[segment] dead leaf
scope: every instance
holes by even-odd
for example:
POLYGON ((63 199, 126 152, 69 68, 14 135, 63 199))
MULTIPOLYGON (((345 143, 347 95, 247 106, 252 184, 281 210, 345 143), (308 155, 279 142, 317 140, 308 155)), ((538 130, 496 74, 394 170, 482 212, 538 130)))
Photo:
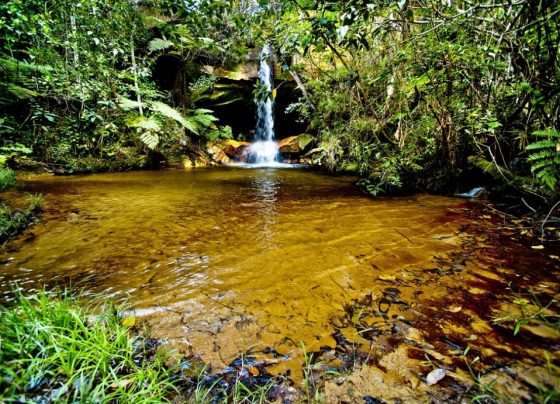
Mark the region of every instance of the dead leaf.
POLYGON ((380 280, 387 281, 396 281, 396 277, 391 275, 381 275, 378 277, 380 280))
POLYGON ((259 375, 259 371, 256 367, 252 366, 248 368, 250 374, 255 377, 259 375))
POLYGON ((127 327, 131 327, 135 325, 136 321, 136 318, 132 316, 127 317, 123 318, 121 322, 123 326, 127 327))
POLYGON ((121 388, 125 388, 130 384, 132 383, 132 380, 128 379, 124 379, 113 383, 109 386, 113 389, 121 388))

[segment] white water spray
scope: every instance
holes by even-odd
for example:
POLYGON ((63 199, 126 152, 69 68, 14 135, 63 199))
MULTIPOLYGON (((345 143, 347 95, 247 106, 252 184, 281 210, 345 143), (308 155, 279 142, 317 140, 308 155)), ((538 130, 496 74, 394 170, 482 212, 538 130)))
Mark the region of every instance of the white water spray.
MULTIPOLYGON (((268 96, 263 100, 257 100, 257 120, 255 138, 255 142, 249 147, 252 162, 256 164, 266 165, 275 163, 278 152, 277 144, 274 140, 274 102, 272 96, 268 96)), ((272 57, 269 45, 264 45, 260 57, 259 81, 261 85, 265 87, 267 94, 271 95, 273 89, 274 82, 272 66, 272 57)))

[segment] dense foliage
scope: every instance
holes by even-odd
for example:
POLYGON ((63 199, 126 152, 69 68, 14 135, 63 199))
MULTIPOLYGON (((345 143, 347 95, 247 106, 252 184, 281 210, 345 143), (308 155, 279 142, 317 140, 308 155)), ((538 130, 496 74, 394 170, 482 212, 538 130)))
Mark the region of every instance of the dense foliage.
POLYGON ((341 162, 353 163, 365 177, 364 187, 372 193, 412 183, 421 188, 436 191, 452 189, 452 181, 465 175, 476 162, 486 161, 494 164, 501 179, 523 192, 549 195, 557 191, 560 90, 560 3, 553 1, 448 1, 432 2, 413 0, 373 2, 364 1, 340 2, 326 0, 310 1, 287 1, 284 11, 271 36, 285 61, 296 59, 291 68, 303 75, 307 91, 298 110, 310 118, 311 126, 319 135, 323 162, 331 168, 341 167, 341 162), (512 171, 525 177, 533 173, 540 182, 518 181, 512 171))
POLYGON ((456 191, 456 180, 490 177, 523 194, 550 200, 557 193, 559 180, 560 94, 560 3, 554 0, 452 0, 446 1, 402 0, 367 1, 297 0, 178 1, 158 0, 141 2, 93 0, 62 2, 11 0, 0 5, 0 33, 4 39, 0 53, 2 84, 0 95, 2 145, 4 153, 31 154, 45 161, 85 170, 100 164, 109 169, 144 165, 154 150, 168 157, 204 140, 233 136, 228 128, 219 129, 210 109, 197 107, 225 101, 214 76, 200 73, 203 64, 218 66, 245 60, 248 54, 266 42, 273 46, 279 67, 292 76, 300 90, 301 100, 288 108, 298 120, 306 122, 317 143, 315 161, 332 170, 356 169, 363 176, 362 186, 371 193, 413 188, 441 192, 456 191), (179 68, 167 89, 154 85, 151 72, 165 57, 178 61, 179 68))
MULTIPOLYGON (((90 171, 98 168, 119 169, 146 165, 151 150, 159 150, 172 155, 193 134, 198 135, 203 130, 215 130, 214 119, 209 110, 184 108, 178 110, 170 106, 171 96, 158 90, 151 79, 151 66, 156 58, 153 54, 166 47, 167 42, 153 37, 158 25, 165 22, 153 15, 155 10, 140 8, 128 0, 115 1, 93 0, 61 2, 11 0, 0 5, 0 34, 3 39, 0 51, 0 96, 2 149, 6 158, 14 154, 31 154, 47 163, 59 164, 72 171, 90 171)), ((192 51, 198 44, 189 44, 192 51)))

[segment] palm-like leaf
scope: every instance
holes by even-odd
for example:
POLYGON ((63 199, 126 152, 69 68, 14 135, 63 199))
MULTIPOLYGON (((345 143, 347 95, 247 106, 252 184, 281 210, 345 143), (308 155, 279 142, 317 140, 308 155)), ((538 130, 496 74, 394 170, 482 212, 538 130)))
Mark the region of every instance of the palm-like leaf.
POLYGON ((120 108, 126 111, 130 111, 133 110, 138 109, 141 107, 145 107, 145 104, 141 102, 135 101, 122 96, 119 96, 119 100, 118 104, 120 108))
POLYGON ((158 38, 151 40, 148 44, 148 50, 151 52, 162 51, 174 46, 174 43, 168 40, 163 39, 159 38, 158 38))
POLYGON ((144 131, 140 136, 141 141, 150 149, 155 149, 159 143, 159 135, 156 133, 149 131, 144 131))

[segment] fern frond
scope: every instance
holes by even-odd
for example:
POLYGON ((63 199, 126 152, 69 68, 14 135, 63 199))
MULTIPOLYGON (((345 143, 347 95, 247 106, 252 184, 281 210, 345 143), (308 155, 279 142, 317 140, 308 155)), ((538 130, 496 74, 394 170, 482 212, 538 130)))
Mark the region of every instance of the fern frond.
POLYGON ((126 111, 130 111, 135 109, 139 109, 141 107, 145 107, 145 104, 141 102, 135 101, 122 96, 119 96, 119 100, 118 104, 120 108, 126 111))
POLYGON ((531 172, 536 172, 546 168, 549 166, 554 163, 554 161, 550 161, 550 159, 544 159, 542 160, 537 162, 531 166, 531 172))
POLYGON ((181 113, 175 109, 168 105, 162 102, 158 101, 153 101, 150 105, 151 109, 156 112, 163 116, 174 120, 178 122, 184 126, 185 119, 181 113))
POLYGON ((15 97, 20 100, 27 99, 38 96, 38 93, 32 90, 20 86, 12 83, 8 83, 6 87, 7 92, 8 92, 15 97))
POLYGON ((161 51, 169 48, 174 46, 174 43, 165 39, 157 38, 152 40, 148 43, 148 50, 151 52, 161 51))
POLYGON ((41 74, 53 70, 50 66, 37 65, 11 58, 0 58, 0 87, 0 106, 4 107, 22 100, 40 96, 35 90, 37 77, 41 74))
POLYGON ((200 124, 194 116, 187 116, 185 120, 186 125, 184 125, 188 130, 198 135, 200 132, 201 127, 200 124))
POLYGON ((552 159, 554 158, 556 154, 556 150, 554 149, 547 148, 547 149, 539 151, 539 152, 531 154, 528 158, 529 161, 536 161, 544 159, 552 159))
POLYGON ((149 132, 151 131, 145 131, 147 132, 143 132, 140 136, 140 139, 148 148, 152 150, 156 148, 159 142, 159 137, 157 133, 149 132))
POLYGON ((124 119, 124 122, 126 126, 130 128, 135 127, 136 123, 140 121, 140 120, 144 117, 136 113, 130 113, 132 114, 128 114, 124 119))
POLYGON ((540 140, 527 145, 526 150, 532 152, 527 159, 531 163, 531 172, 535 173, 536 178, 552 191, 555 191, 557 185, 560 178, 560 132, 553 129, 549 129, 533 132, 533 135, 542 138, 546 138, 546 140, 540 140))
POLYGON ((48 65, 39 65, 22 61, 12 58, 0 58, 0 71, 10 74, 14 75, 15 74, 20 75, 29 76, 33 75, 37 73, 45 73, 53 71, 53 67, 48 65))
POLYGON ((213 111, 209 109, 201 108, 197 108, 199 109, 194 110, 194 114, 196 115, 207 114, 213 114, 213 111))
POLYGON ((555 148, 556 146, 556 142, 551 140, 544 140, 542 141, 538 141, 530 144, 526 146, 526 150, 536 150, 548 148, 555 148))
POLYGON ((203 127, 209 127, 213 125, 213 122, 215 122, 218 120, 215 116, 207 114, 196 114, 192 116, 194 120, 203 127))
POLYGON ((541 137, 551 138, 556 139, 560 141, 560 132, 557 131, 553 129, 546 129, 548 130, 544 130, 536 131, 532 133, 534 136, 541 137))
POLYGON ((147 131, 158 132, 161 130, 161 126, 158 120, 154 116, 147 117, 139 115, 128 117, 125 120, 125 124, 129 127, 134 128, 138 128, 143 129, 147 131))

